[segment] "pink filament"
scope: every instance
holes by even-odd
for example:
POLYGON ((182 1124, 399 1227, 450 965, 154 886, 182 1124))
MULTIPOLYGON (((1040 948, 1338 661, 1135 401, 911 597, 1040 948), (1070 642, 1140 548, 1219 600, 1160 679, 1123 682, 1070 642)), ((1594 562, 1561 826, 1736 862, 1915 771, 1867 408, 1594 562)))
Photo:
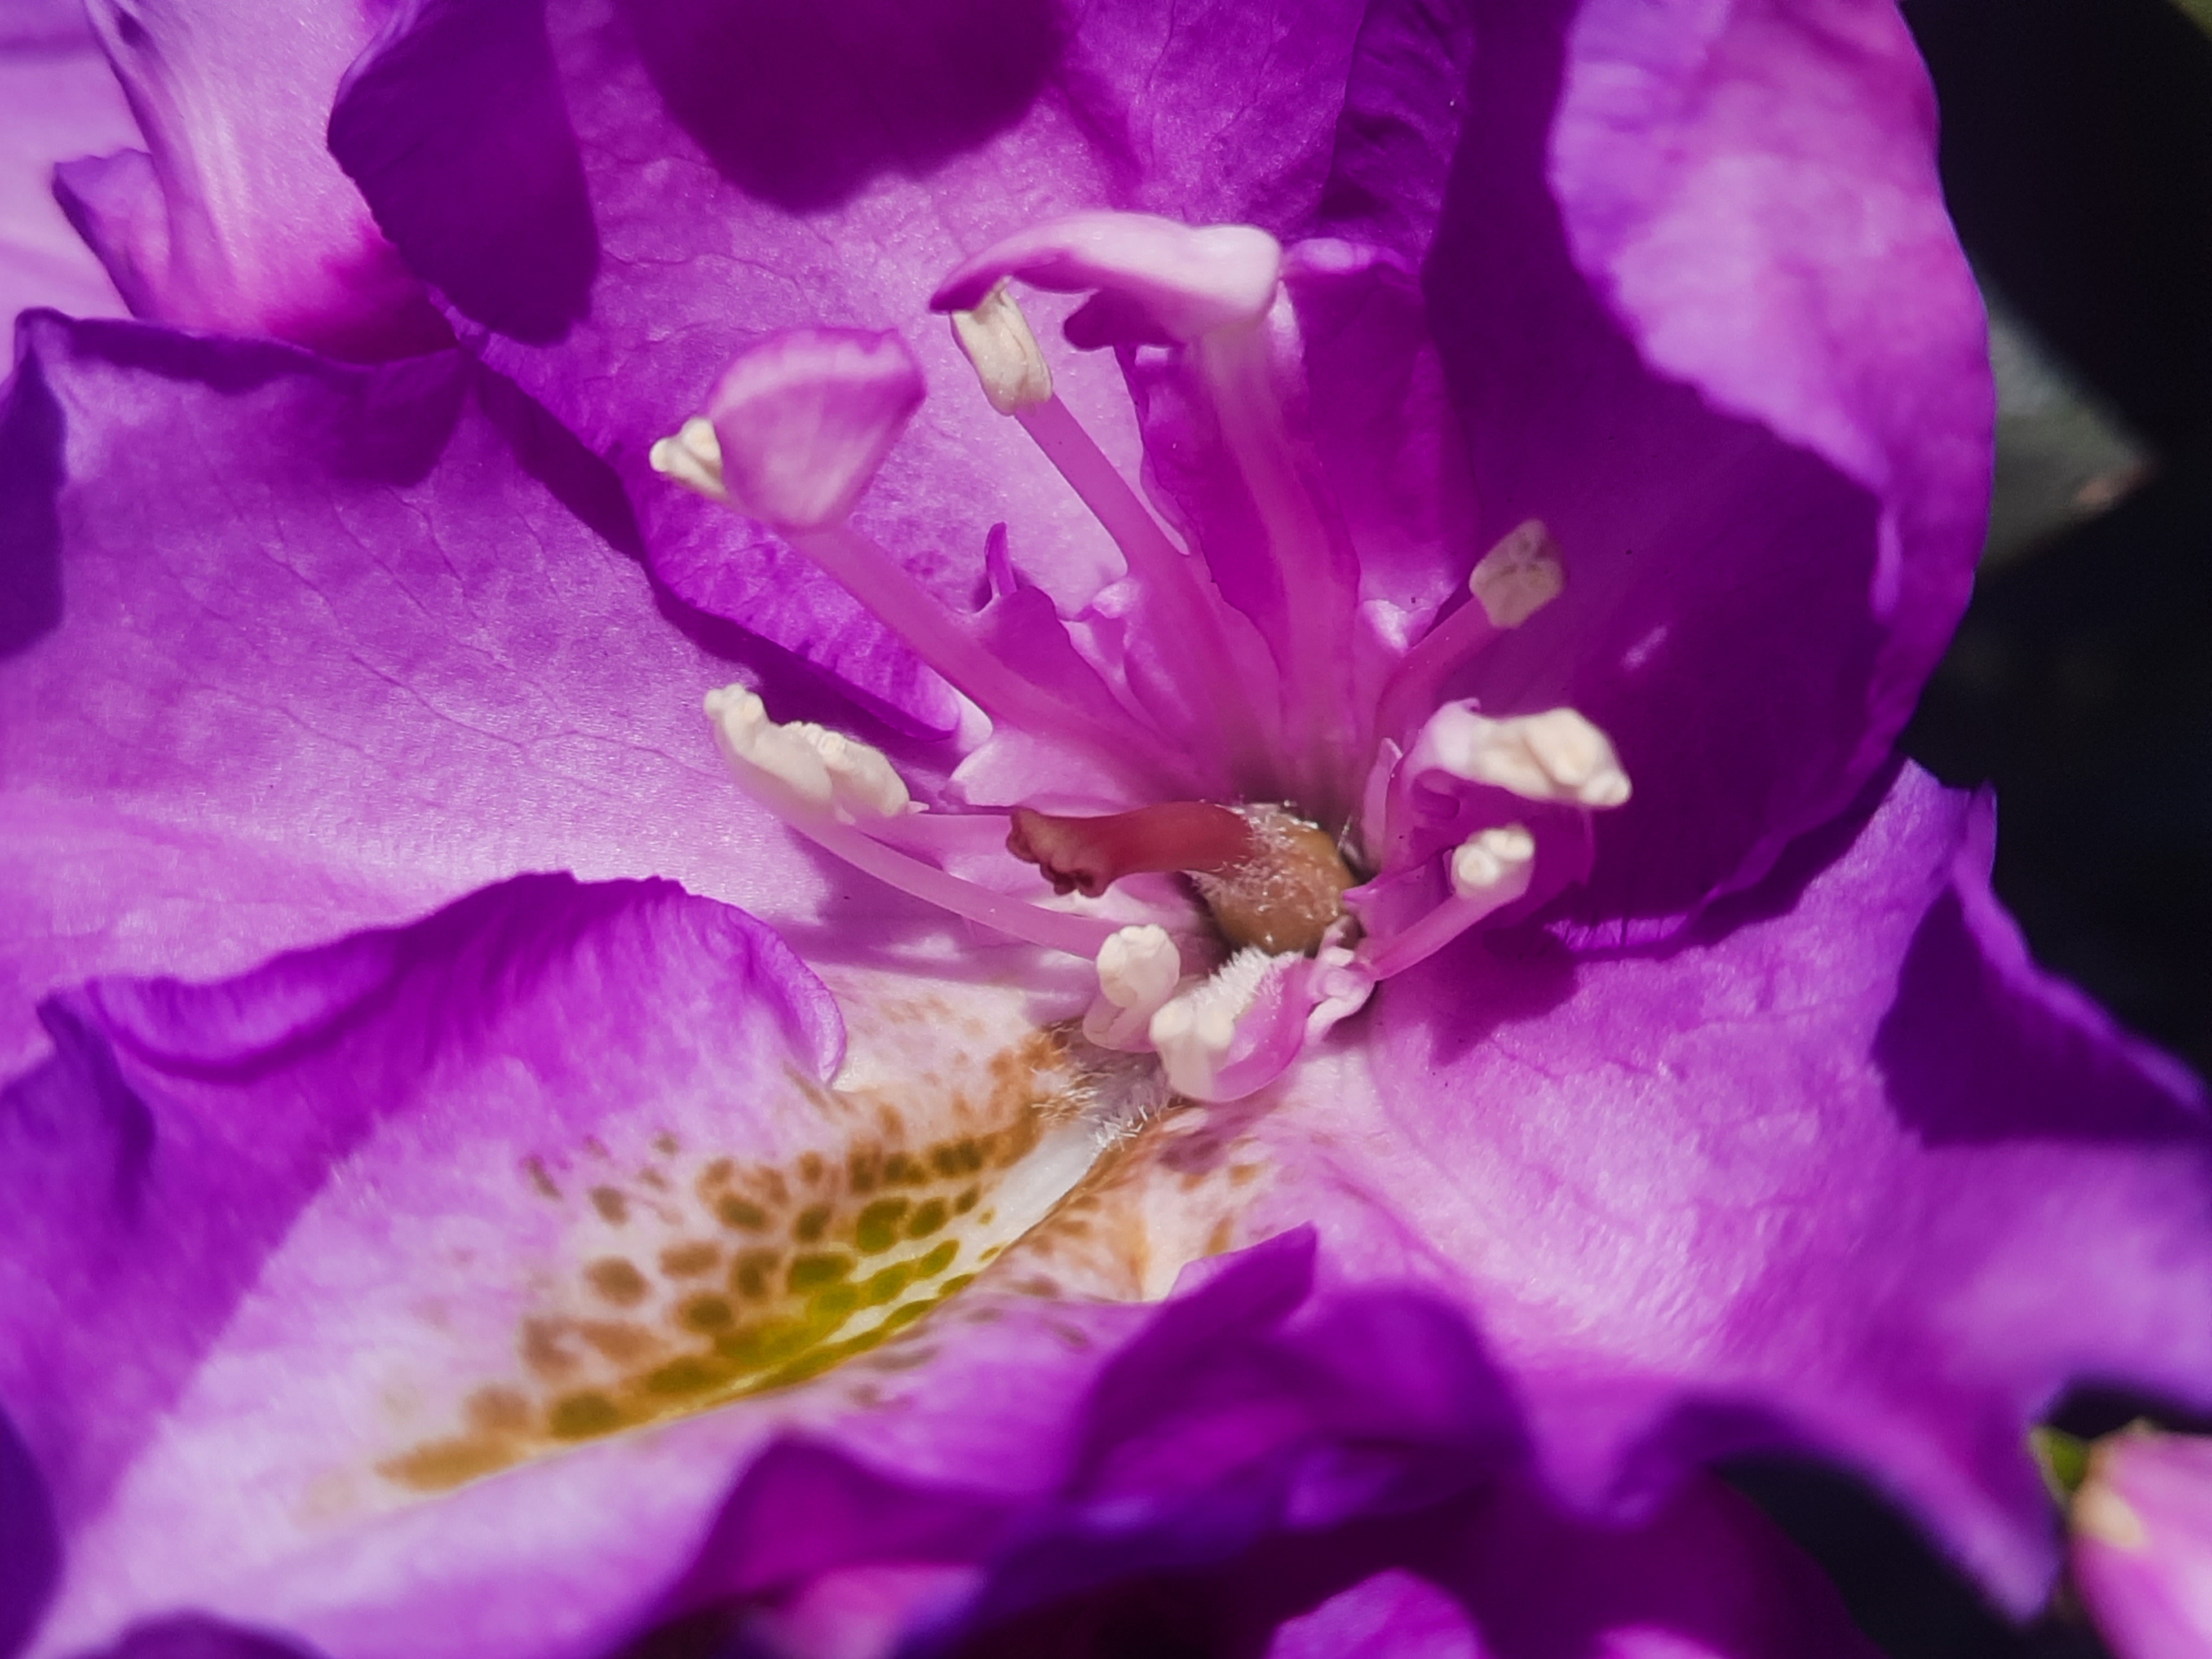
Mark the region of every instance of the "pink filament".
POLYGON ((1447 677, 1505 631, 1492 622, 1479 599, 1471 599, 1436 624, 1403 658, 1390 675, 1379 700, 1376 729, 1378 737, 1401 740, 1433 711, 1447 677))
POLYGON ((1352 803, 1334 799, 1336 782, 1346 775, 1359 734, 1346 714, 1354 707, 1340 642, 1352 635, 1351 599, 1326 520, 1313 497, 1294 453, 1261 325, 1218 329, 1196 343, 1193 354, 1211 392, 1224 443, 1242 474, 1276 562, 1284 594, 1289 660, 1281 664, 1294 756, 1305 763, 1297 793, 1310 812, 1325 819, 1342 817, 1352 803))
POLYGON ((911 647, 920 657, 991 715, 1041 736, 1058 735, 1085 744, 1115 769, 1158 786, 1158 775, 1138 757, 1152 747, 1139 729, 1111 725, 1062 702, 1003 663, 884 550, 848 524, 807 530, 787 529, 783 532, 796 548, 834 578, 911 647))
POLYGON ((1237 681, 1218 595, 1200 574, 1196 561, 1173 544, 1143 501, 1058 395, 1016 411, 1020 424, 1121 550, 1132 573, 1162 605, 1170 628, 1189 644, 1187 659, 1204 679, 1214 712, 1228 729, 1226 741, 1245 773, 1272 750, 1247 688, 1237 681))
POLYGON ((852 827, 822 816, 791 819, 793 825, 849 865, 925 902, 1018 939, 1074 956, 1092 958, 1117 928, 1118 923, 1050 910, 999 894, 903 854, 852 827))

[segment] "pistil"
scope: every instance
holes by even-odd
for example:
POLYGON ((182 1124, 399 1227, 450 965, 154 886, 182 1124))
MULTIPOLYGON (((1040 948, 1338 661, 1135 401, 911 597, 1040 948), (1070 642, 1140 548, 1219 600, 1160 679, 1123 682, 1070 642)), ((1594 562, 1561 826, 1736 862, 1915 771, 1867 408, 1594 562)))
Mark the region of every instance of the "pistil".
POLYGON ((1039 866, 1057 892, 1098 896, 1116 880, 1131 874, 1177 872, 1189 877, 1231 949, 1255 948, 1270 955, 1310 953, 1345 915, 1341 896, 1355 879, 1328 833, 1279 807, 1264 805, 1232 809, 1206 802, 1170 802, 1098 817, 1058 817, 1018 806, 1012 816, 1006 848, 1017 857, 1039 866))

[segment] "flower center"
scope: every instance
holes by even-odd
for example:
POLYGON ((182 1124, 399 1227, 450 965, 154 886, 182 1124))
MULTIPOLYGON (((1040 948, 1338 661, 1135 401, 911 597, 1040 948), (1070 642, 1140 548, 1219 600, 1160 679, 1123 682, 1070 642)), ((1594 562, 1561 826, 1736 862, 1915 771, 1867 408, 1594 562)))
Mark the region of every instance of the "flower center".
POLYGON ((973 615, 945 606, 848 521, 851 509, 925 394, 915 360, 898 336, 811 329, 771 337, 738 356, 700 416, 652 451, 664 475, 763 520, 846 586, 988 717, 992 730, 927 807, 916 803, 885 755, 816 726, 777 724, 743 686, 712 693, 707 709, 738 780, 799 830, 859 868, 1001 933, 1095 961, 1100 993, 1083 1026, 1094 1044, 1157 1054, 1172 1088, 1196 1100, 1226 1100, 1265 1085, 1383 981, 1499 914, 1526 911, 1580 878, 1589 854, 1588 816, 1626 801, 1630 785, 1607 738, 1570 708, 1499 717, 1443 694, 1492 644, 1559 594, 1565 567, 1541 524, 1520 525, 1473 567, 1462 602, 1420 607, 1366 596, 1362 549, 1316 453, 1299 331, 1299 300, 1334 285, 1410 282, 1383 256, 1334 243, 1285 250, 1251 227, 1188 228, 1141 216, 1091 213, 1022 232, 955 270, 936 295, 994 409, 1017 420, 1121 550, 1129 575, 1067 617, 1022 576, 997 530, 986 558, 991 598, 973 615), (1066 325, 1078 347, 1112 346, 1146 410, 1174 534, 1054 392, 1050 367, 1008 289, 1012 280, 1091 295, 1066 325))

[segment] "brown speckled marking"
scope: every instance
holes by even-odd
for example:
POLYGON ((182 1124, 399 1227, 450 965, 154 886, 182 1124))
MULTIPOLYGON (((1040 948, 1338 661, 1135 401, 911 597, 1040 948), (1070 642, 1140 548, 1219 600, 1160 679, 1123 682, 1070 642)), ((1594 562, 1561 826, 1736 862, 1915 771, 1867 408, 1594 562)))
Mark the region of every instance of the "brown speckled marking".
POLYGON ((720 1267, 722 1258, 720 1247, 713 1241, 690 1241, 665 1248, 660 1253, 659 1260, 663 1274, 672 1278, 686 1278, 712 1273, 720 1267))
POLYGON ((585 1278, 599 1297, 618 1306, 629 1307, 644 1301, 651 1291, 647 1279, 631 1261, 619 1258, 606 1258, 592 1262, 585 1270, 585 1278))
POLYGON ((599 1184, 591 1188, 588 1196, 592 1206, 601 1218, 611 1224, 623 1224, 629 1218, 629 1201, 625 1194, 612 1187, 599 1184))
MULTIPOLYGON (((673 1237, 637 1237, 637 1251, 598 1255, 579 1268, 574 1293, 520 1322, 516 1347, 523 1381, 501 1381, 471 1395, 459 1433, 421 1443, 379 1466, 387 1479, 421 1491, 447 1488, 562 1445, 805 1380, 898 1335, 964 1286, 1006 1241, 975 1238, 972 1229, 989 1224, 988 1194, 1085 1085, 1066 1030, 1045 1030, 989 1060, 988 1088, 961 1091, 922 1115, 905 1111, 872 1089, 836 1093, 797 1079, 831 1125, 855 1126, 842 1146, 805 1152, 781 1168, 715 1155, 678 1174, 672 1197, 645 1210, 613 1187, 593 1186, 586 1196, 599 1223, 629 1232, 665 1221, 673 1237), (918 1115, 945 1129, 935 1139, 914 1140, 904 1127, 918 1115)), ((904 1344, 872 1359, 893 1370, 920 1362, 927 1352, 904 1344)), ((931 998, 918 1003, 915 1018, 944 1020, 950 1012, 931 998)), ((536 1159, 526 1164, 541 1194, 558 1194, 536 1159)))

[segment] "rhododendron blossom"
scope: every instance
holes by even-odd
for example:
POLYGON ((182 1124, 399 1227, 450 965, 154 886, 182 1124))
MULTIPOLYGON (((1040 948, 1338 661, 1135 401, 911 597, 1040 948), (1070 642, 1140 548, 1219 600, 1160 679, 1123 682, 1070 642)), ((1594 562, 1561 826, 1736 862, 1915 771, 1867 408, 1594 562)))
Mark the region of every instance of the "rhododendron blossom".
POLYGON ((918 367, 896 335, 788 332, 750 349, 721 380, 707 415, 654 447, 654 467, 772 526, 872 611, 994 723, 950 780, 957 793, 1024 792, 1012 810, 923 812, 881 753, 811 725, 777 726, 742 685, 712 693, 706 705, 736 774, 793 826, 874 875, 1015 938, 1097 959, 1100 992, 1083 1025, 1091 1042, 1158 1055, 1169 1087, 1195 1102, 1237 1100, 1275 1080, 1306 1044, 1364 1006, 1375 983, 1414 968, 1484 919, 1549 897, 1588 866, 1587 813, 1623 805, 1631 787, 1605 735, 1566 707, 1496 720, 1438 692, 1493 640, 1558 596, 1564 568, 1540 522, 1520 525, 1474 565, 1458 609, 1363 595, 1358 550, 1318 456, 1297 441, 1284 391, 1298 379, 1297 310, 1409 302, 1410 277, 1374 252, 1334 242, 1283 250, 1253 227, 1191 229, 1146 216, 1094 215, 1039 227, 967 262, 938 293, 995 410, 1018 417, 1123 552, 1132 574, 1069 627, 993 544, 993 601, 972 623, 930 596, 848 520, 863 487, 924 395, 918 367), (1249 501, 1252 521, 1208 526, 1243 544, 1196 556, 1179 548, 1052 388, 1050 369, 1006 286, 1010 274, 1097 294, 1069 326, 1088 335, 1098 313, 1166 345, 1140 372, 1147 397, 1183 399, 1224 485, 1249 501), (1127 896, 1115 914, 1070 914, 1012 894, 1007 860, 1030 865, 1055 893, 1127 896), (948 878, 944 855, 997 851, 1001 868, 948 878), (1540 886, 1537 838, 1522 815, 1547 830, 1540 886), (1189 888, 1129 881, 1182 874, 1189 888), (1224 587, 1263 596, 1231 605, 1224 587))
POLYGON ((2026 1435, 2076 1382, 2212 1404, 2212 1156, 2201 1088, 2035 968, 1988 888, 1993 811, 1895 758, 1893 740, 1965 601, 1987 498, 1990 399, 1980 310, 1939 202, 1925 78, 1888 5, 1302 2, 1295 7, 443 0, 252 25, 222 0, 137 0, 103 23, 151 123, 149 156, 68 173, 89 229, 143 319, 24 316, 0 425, 0 1652, 360 1656, 1645 1653, 1737 1658, 1866 1652, 1830 1585, 1711 1466, 1747 1450, 1822 1458, 1867 1480, 2016 1614, 2049 1595, 2059 1531, 2026 1435), (326 149, 301 149, 299 102, 330 89, 326 149), (317 76, 282 71, 303 29, 317 76))

